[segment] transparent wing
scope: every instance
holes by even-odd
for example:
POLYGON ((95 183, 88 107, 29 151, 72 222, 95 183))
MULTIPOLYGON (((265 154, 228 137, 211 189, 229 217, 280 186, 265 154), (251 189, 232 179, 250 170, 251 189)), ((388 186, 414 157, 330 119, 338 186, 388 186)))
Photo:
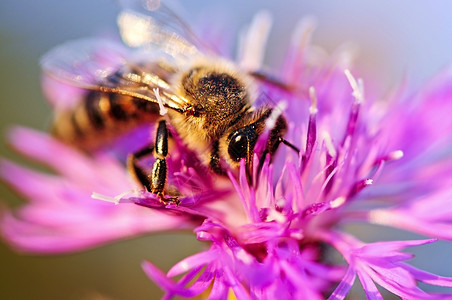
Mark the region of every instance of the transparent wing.
POLYGON ((159 49, 173 56, 183 56, 192 57, 193 55, 212 54, 216 53, 211 45, 208 45, 196 35, 186 23, 167 5, 162 4, 159 0, 119 0, 124 9, 120 14, 118 18, 118 23, 121 35, 125 43, 132 47, 139 47, 151 49, 159 49))
POLYGON ((127 62, 129 58, 129 53, 128 49, 119 43, 103 39, 85 39, 67 42, 51 50, 42 57, 40 63, 45 74, 66 83, 75 85, 84 88, 94 88, 106 78, 127 62))
MULTIPOLYGON (((163 105, 181 112, 187 105, 187 101, 173 93, 167 79, 174 71, 169 64, 164 64, 150 57, 146 60, 138 61, 133 58, 133 53, 123 45, 110 40, 100 39, 86 39, 66 43, 52 50, 41 58, 41 63, 45 76, 68 86, 89 90, 94 90, 131 96, 135 98, 158 103, 156 92, 157 88, 163 105)), ((55 88, 55 83, 44 87, 46 89, 55 88)), ((60 89, 60 96, 64 97, 64 90, 60 89)), ((51 95, 55 92, 46 90, 46 94, 51 95)), ((53 99, 59 96, 53 94, 53 99)))
POLYGON ((54 48, 42 57, 40 63, 45 74, 65 82, 78 85, 81 87, 93 87, 110 75, 127 62, 129 55, 128 50, 122 45, 111 40, 97 39, 85 39, 81 40, 71 41, 54 48))

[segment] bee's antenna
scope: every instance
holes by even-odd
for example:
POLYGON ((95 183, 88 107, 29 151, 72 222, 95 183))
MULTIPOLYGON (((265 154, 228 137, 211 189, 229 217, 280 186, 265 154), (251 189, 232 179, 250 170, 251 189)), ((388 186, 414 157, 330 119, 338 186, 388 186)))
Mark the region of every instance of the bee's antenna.
POLYGON ((300 149, 291 143, 286 140, 282 138, 280 138, 279 141, 293 150, 297 152, 297 154, 300 154, 300 149))

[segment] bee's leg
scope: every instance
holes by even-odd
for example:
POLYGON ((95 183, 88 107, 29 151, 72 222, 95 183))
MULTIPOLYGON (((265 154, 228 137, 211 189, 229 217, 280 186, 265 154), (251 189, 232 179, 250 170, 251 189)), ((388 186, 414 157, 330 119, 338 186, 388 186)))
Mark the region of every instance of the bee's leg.
POLYGON ((159 120, 154 147, 148 147, 136 153, 129 156, 128 162, 129 170, 142 185, 149 191, 157 195, 161 201, 166 202, 174 201, 174 202, 178 203, 177 197, 167 198, 164 197, 164 192, 166 184, 168 171, 166 159, 168 152, 168 136, 169 136, 165 120, 159 120), (142 168, 138 166, 137 162, 142 157, 152 153, 154 155, 155 159, 151 173, 149 174, 142 170, 142 168))
POLYGON ((221 165, 220 161, 219 148, 219 142, 217 141, 215 141, 212 146, 212 147, 210 155, 209 167, 214 173, 225 176, 226 175, 226 171, 224 169, 221 165))
POLYGON ((167 179, 167 172, 168 174, 166 158, 168 153, 168 132, 165 119, 158 122, 154 151, 154 155, 155 159, 152 170, 150 181, 150 191, 158 196, 161 200, 165 200, 164 197, 164 191, 167 179))
POLYGON ((134 153, 129 155, 127 161, 127 166, 129 173, 133 176, 135 180, 143 185, 147 189, 145 190, 151 191, 151 186, 149 178, 149 174, 142 169, 138 164, 140 159, 149 155, 153 154, 154 150, 154 145, 150 145, 134 153))

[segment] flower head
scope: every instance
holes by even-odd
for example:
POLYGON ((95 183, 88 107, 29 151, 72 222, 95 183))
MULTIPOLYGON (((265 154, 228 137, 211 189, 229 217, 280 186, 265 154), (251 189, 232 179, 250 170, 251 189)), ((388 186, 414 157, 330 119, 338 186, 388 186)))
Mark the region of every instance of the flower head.
MULTIPOLYGON (((402 89, 383 101, 365 93, 363 81, 353 76, 344 52, 325 60, 316 59, 309 42, 313 24, 305 20, 297 29, 281 69, 274 72, 279 81, 263 77, 259 84, 259 90, 276 104, 255 147, 252 171, 242 159, 238 170, 229 170, 224 177, 213 177, 199 157, 185 146, 173 130, 175 147, 168 159, 169 185, 180 194, 180 203, 163 203, 153 194, 138 188, 122 162, 123 155, 136 149, 142 129, 126 137, 132 144, 124 145, 86 155, 45 134, 22 128, 14 129, 10 135, 11 144, 20 152, 51 167, 56 174, 51 175, 21 167, 9 161, 2 161, 0 174, 4 180, 29 199, 29 203, 15 211, 5 212, 1 220, 2 236, 22 252, 57 253, 85 249, 118 239, 156 231, 180 229, 194 230, 197 240, 207 242, 209 249, 183 259, 165 274, 149 262, 143 262, 143 269, 166 293, 166 299, 174 296, 193 297, 209 291, 211 299, 226 299, 232 292, 237 299, 344 299, 358 277, 368 298, 383 298, 376 285, 405 299, 448 297, 448 294, 432 294, 419 289, 417 282, 452 287, 452 279, 435 275, 416 268, 405 262, 413 257, 402 249, 432 243, 439 239, 452 240, 452 217, 450 191, 452 157, 450 153, 452 124, 447 115, 452 109, 451 76, 442 73, 425 89, 408 96, 402 89), (362 242, 340 226, 353 222, 364 222, 395 227, 431 237, 424 240, 362 242), (268 136, 281 113, 288 121, 287 141, 282 142, 276 155, 263 155, 268 136), (335 250, 344 261, 333 260, 330 255, 335 250)), ((245 36, 238 63, 244 71, 255 72, 262 67, 262 55, 270 20, 268 14, 259 14, 245 36)), ((62 87, 46 80, 45 87, 53 102, 62 87)))

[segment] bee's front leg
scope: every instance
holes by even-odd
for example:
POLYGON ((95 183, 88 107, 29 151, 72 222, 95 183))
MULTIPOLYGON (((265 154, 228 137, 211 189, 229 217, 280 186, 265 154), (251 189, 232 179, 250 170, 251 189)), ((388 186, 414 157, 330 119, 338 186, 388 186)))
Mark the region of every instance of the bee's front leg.
POLYGON ((210 156, 209 164, 209 168, 215 173, 219 175, 226 176, 227 174, 223 167, 221 166, 219 150, 219 142, 215 141, 212 145, 210 156))
POLYGON ((151 189, 150 181, 149 180, 148 175, 139 165, 138 167, 138 162, 140 159, 153 153, 154 147, 153 145, 150 145, 132 154, 129 154, 127 160, 127 168, 129 172, 134 178, 137 182, 141 183, 146 189, 150 191, 151 189))
POLYGON ((166 184, 168 171, 166 159, 168 152, 168 131, 165 120, 160 120, 158 123, 155 142, 154 146, 147 147, 133 154, 129 155, 128 160, 128 167, 129 171, 136 179, 139 182, 150 192, 156 194, 162 202, 174 202, 178 203, 177 198, 173 197, 169 198, 164 198, 164 192, 166 184), (151 174, 144 171, 138 164, 139 158, 152 154, 153 154, 155 158, 151 174))

